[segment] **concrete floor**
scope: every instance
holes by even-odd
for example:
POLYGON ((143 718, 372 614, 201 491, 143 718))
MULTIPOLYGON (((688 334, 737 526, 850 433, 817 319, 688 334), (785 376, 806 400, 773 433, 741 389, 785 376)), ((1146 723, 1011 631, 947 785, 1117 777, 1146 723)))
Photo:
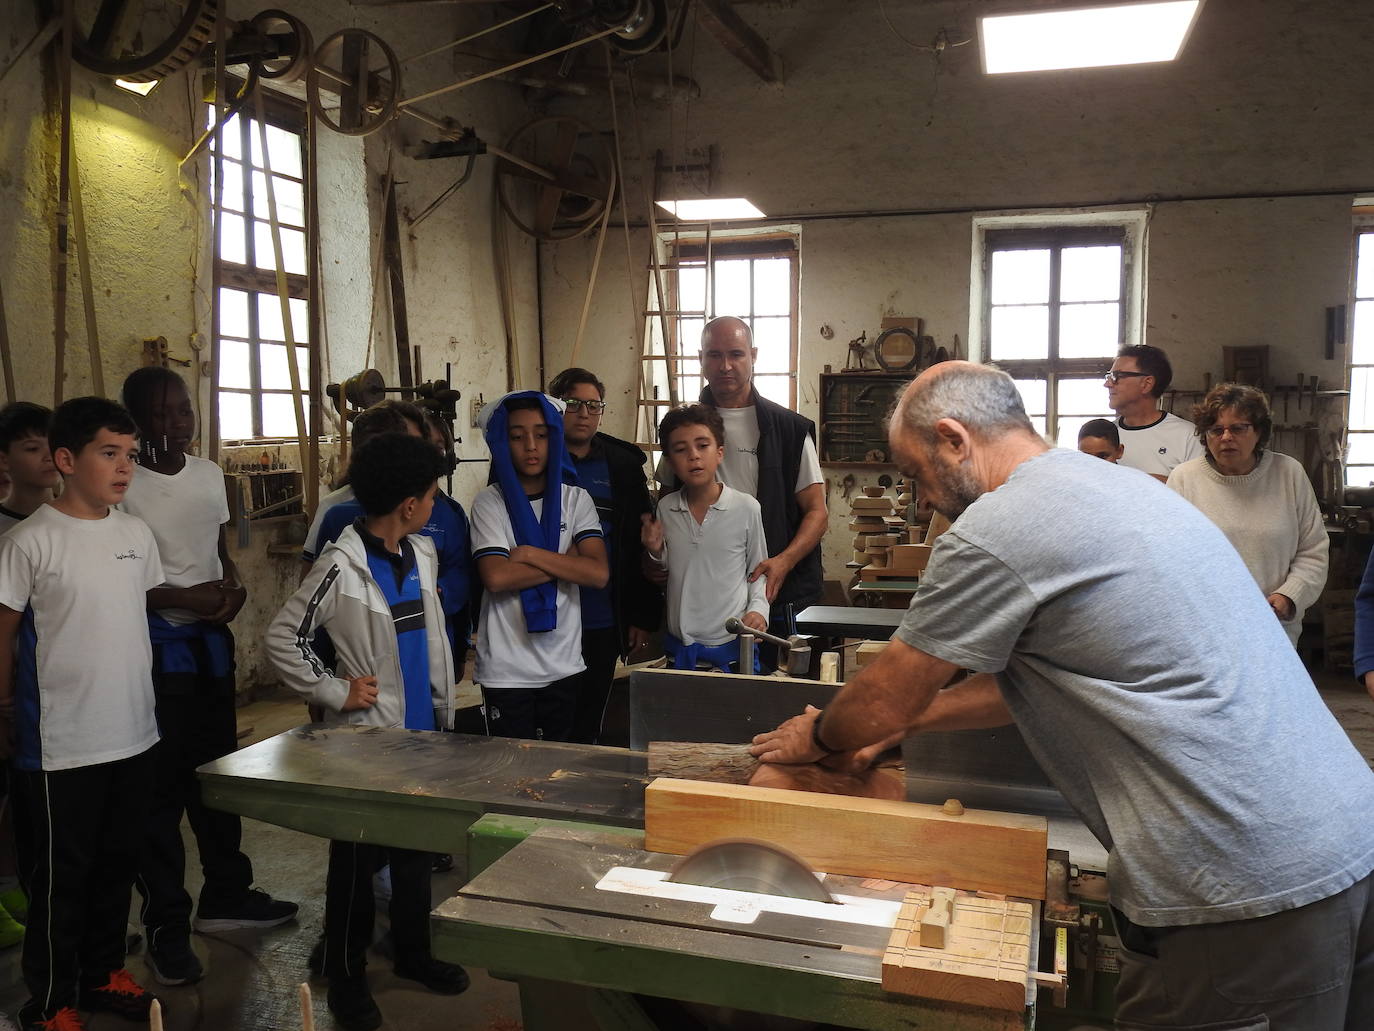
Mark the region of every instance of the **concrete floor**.
MULTIPOLYGON (((324 874, 328 847, 323 840, 255 821, 244 821, 244 849, 254 861, 259 887, 301 904, 298 922, 260 933, 250 931, 194 936, 195 948, 206 968, 206 979, 193 986, 166 988, 155 985, 139 950, 129 958, 129 969, 163 999, 165 1029, 174 1031, 297 1031, 304 1027, 298 1003, 298 985, 309 980, 306 959, 322 927, 324 874)), ((473 986, 458 998, 436 996, 391 974, 389 962, 374 952, 370 957, 370 981, 389 1030, 417 1031, 461 1028, 476 1031, 517 1031, 521 1026, 516 986, 472 969, 473 986)), ((1320 692, 1362 753, 1374 766, 1374 702, 1347 677, 1317 675, 1320 692)), ((294 700, 259 701, 239 710, 244 745, 269 737, 305 721, 300 705, 294 700)), ((0 1012, 13 1013, 26 997, 18 979, 18 946, 0 955, 0 1012)), ((461 856, 454 871, 434 877, 435 902, 455 894, 464 882, 461 856)), ((324 981, 312 981, 314 1028, 328 1031, 336 1026, 324 1003, 324 981)), ((90 1031, 113 1031, 131 1026, 116 1017, 102 1014, 89 1020, 90 1031)), ((193 898, 199 884, 199 871, 189 873, 193 898)), ((187 830, 188 854, 194 857, 194 846, 187 830)), ((136 903, 130 921, 137 925, 136 903)), ((386 919, 378 918, 379 934, 386 919)))

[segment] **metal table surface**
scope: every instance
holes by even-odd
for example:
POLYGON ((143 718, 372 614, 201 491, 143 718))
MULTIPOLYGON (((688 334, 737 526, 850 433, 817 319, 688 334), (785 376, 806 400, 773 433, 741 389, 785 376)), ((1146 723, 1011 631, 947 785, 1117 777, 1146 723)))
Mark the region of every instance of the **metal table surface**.
MULTIPOLYGON (((433 951, 444 960, 480 965, 519 978, 535 978, 873 1029, 939 1028, 948 1031, 1011 1031, 1026 1028, 1026 1013, 1010 1013, 893 995, 881 988, 881 959, 891 928, 854 925, 775 913, 762 914, 750 925, 711 920, 711 904, 605 891, 595 885, 615 866, 667 870, 678 857, 643 852, 639 837, 570 827, 544 827, 524 840, 433 912, 433 951)), ((875 890, 860 878, 830 877, 826 882, 835 892, 899 900, 908 886, 881 881, 875 890)))
POLYGON ((890 639, 905 614, 906 609, 886 609, 838 606, 810 606, 796 615, 796 627, 799 634, 886 640, 890 639))
POLYGON ((216 808, 328 838, 363 841, 431 851, 462 851, 468 826, 484 813, 495 813, 587 821, 619 827, 642 827, 647 761, 645 754, 616 748, 380 728, 311 723, 236 752, 199 768, 204 802, 216 808))

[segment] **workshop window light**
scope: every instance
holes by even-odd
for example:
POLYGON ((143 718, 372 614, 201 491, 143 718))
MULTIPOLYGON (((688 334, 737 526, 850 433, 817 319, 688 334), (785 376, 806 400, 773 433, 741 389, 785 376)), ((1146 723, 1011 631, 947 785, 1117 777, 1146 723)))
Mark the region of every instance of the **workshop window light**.
POLYGON ((1171 0, 1167 2, 1145 2, 1007 15, 991 15, 979 17, 979 32, 985 72, 992 74, 1122 65, 1171 61, 1177 57, 1196 19, 1202 0, 1171 0))
POLYGON ((765 214, 746 198, 700 198, 677 200, 661 200, 656 202, 658 206, 683 222, 729 221, 765 218, 765 214))
POLYGON ((114 81, 116 86, 126 91, 146 97, 160 84, 161 79, 154 79, 149 81, 137 82, 119 78, 114 81))

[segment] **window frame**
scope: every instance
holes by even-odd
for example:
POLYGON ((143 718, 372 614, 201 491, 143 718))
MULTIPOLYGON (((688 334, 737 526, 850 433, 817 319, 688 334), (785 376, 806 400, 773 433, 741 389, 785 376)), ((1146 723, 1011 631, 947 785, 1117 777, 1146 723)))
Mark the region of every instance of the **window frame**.
MULTIPOLYGON (((1351 239, 1351 259, 1350 263, 1348 343, 1345 358, 1345 379, 1348 392, 1346 418, 1346 461, 1343 465, 1344 487, 1366 486, 1374 482, 1374 475, 1365 476, 1365 482, 1351 482, 1351 470, 1355 469, 1374 474, 1374 463, 1349 464, 1350 445, 1353 437, 1374 437, 1374 407, 1367 412, 1368 420, 1362 427, 1357 428, 1353 410, 1355 405, 1355 371, 1366 368, 1374 377, 1374 362, 1355 362, 1355 350, 1356 334, 1363 325, 1360 319, 1362 301, 1369 304, 1368 312, 1374 322, 1374 293, 1363 297, 1358 293, 1359 279, 1360 244, 1362 238, 1370 239, 1368 259, 1374 262, 1374 207, 1356 208, 1356 217, 1351 239)), ((1374 270, 1370 271, 1370 280, 1374 284, 1374 270)), ((1374 325, 1367 330, 1374 336, 1374 325)))
MULTIPOLYGON (((253 166, 253 148, 258 145, 257 110, 249 106, 239 112, 236 124, 240 137, 240 158, 224 157, 219 161, 240 165, 242 193, 238 210, 220 205, 223 212, 243 219, 245 264, 228 261, 219 254, 218 239, 211 242, 215 280, 219 290, 234 290, 248 294, 248 335, 225 337, 221 330, 221 304, 219 296, 213 298, 211 328, 216 344, 216 354, 220 354, 225 341, 246 343, 249 351, 249 387, 225 387, 220 384, 221 367, 215 369, 211 389, 216 392, 216 413, 225 394, 250 397, 251 436, 224 436, 221 426, 215 427, 221 446, 297 439, 295 433, 284 436, 264 434, 263 399, 268 396, 291 397, 291 389, 266 388, 262 383, 263 345, 288 347, 285 341, 263 340, 260 331, 257 296, 267 296, 274 305, 279 303, 276 268, 257 268, 255 222, 269 223, 267 196, 253 196, 253 175, 263 171, 253 166)), ((270 175, 299 183, 302 190, 302 226, 281 222, 283 228, 302 231, 308 241, 311 185, 306 150, 309 114, 302 102, 265 90, 262 96, 264 123, 299 137, 301 176, 273 169, 270 175)), ((306 359, 302 375, 302 392, 308 389, 311 355, 309 317, 303 322, 292 322, 295 349, 306 359)), ((309 267, 305 273, 283 272, 288 298, 311 302, 311 277, 309 267)), ((216 216, 216 191, 213 174, 216 159, 213 137, 208 148, 211 167, 209 201, 212 224, 216 216)), ((307 437, 315 431, 309 424, 311 407, 307 398, 303 397, 307 437)))

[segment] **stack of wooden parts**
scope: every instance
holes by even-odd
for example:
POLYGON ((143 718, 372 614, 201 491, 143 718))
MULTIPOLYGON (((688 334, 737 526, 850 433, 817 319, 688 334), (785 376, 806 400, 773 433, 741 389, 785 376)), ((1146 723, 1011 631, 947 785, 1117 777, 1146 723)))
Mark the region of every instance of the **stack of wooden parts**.
POLYGON ((980 897, 937 887, 930 892, 912 891, 904 900, 882 963, 882 986, 889 992, 1019 1012, 1026 1007, 1034 913, 1030 903, 980 897))
POLYGON ((854 562, 864 566, 880 555, 885 559, 886 549, 899 540, 903 522, 899 516, 894 516, 892 502, 881 486, 863 488, 863 495, 852 499, 850 530, 856 534, 854 541, 854 562))

